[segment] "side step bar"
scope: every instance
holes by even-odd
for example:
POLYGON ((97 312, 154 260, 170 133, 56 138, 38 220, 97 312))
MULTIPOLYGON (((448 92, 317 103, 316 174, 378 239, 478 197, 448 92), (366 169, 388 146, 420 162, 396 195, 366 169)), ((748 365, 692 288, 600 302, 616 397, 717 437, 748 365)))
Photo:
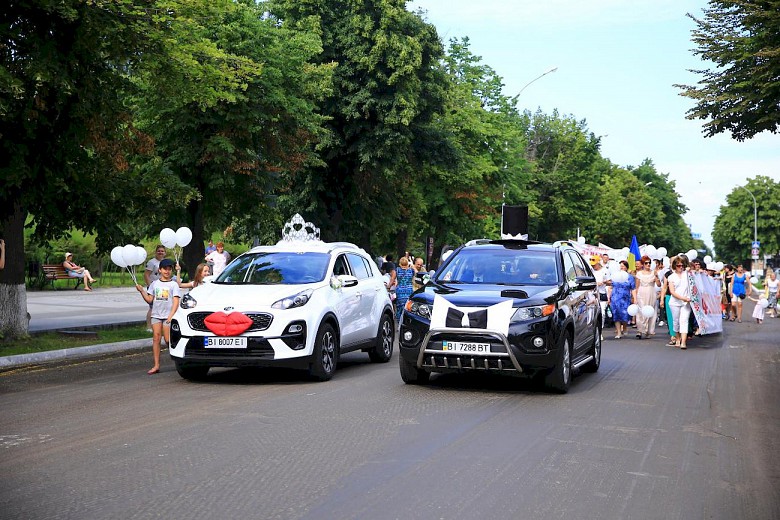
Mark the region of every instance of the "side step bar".
POLYGON ((578 369, 582 366, 591 361, 595 359, 593 355, 588 355, 582 359, 577 362, 576 364, 572 364, 572 368, 574 369, 578 369))

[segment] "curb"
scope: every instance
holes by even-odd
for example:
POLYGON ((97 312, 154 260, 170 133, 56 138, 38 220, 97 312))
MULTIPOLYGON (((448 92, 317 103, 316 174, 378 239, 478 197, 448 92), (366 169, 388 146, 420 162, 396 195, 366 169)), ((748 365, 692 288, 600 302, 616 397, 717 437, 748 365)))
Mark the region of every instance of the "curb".
POLYGON ((0 357, 0 368, 9 368, 32 364, 55 361, 59 361, 84 358, 96 355, 151 347, 152 343, 152 338, 150 338, 111 343, 94 345, 65 349, 0 357))

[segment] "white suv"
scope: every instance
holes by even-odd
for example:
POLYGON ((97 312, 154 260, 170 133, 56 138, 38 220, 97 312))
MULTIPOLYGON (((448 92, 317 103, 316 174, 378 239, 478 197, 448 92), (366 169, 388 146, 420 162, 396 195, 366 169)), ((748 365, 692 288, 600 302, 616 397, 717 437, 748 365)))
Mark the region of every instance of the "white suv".
POLYGON ((178 372, 184 379, 199 380, 205 378, 210 367, 281 366, 307 369, 314 378, 325 381, 333 376, 340 354, 363 349, 374 362, 388 362, 392 355, 395 329, 392 304, 376 263, 364 250, 350 243, 325 243, 319 240, 319 230, 297 215, 285 227, 282 240, 274 246, 256 247, 233 260, 217 278, 194 289, 184 297, 171 325, 171 343, 169 351, 178 372))

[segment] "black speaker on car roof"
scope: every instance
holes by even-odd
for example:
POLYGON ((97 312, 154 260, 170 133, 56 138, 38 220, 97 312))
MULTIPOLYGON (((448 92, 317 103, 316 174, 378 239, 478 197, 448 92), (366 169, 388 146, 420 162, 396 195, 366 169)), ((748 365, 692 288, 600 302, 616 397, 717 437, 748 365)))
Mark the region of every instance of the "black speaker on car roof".
POLYGON ((520 239, 527 240, 528 236, 528 206, 512 206, 504 205, 502 208, 502 218, 501 239, 520 239))

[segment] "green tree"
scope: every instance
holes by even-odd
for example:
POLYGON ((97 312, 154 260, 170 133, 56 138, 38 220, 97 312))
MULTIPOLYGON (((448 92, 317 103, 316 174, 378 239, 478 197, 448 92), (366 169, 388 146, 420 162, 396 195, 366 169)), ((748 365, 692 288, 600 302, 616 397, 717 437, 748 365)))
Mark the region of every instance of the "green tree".
POLYGON ((168 16, 151 5, 138 6, 130 1, 100 0, 32 0, 24 2, 13 1, 0 10, 0 227, 7 243, 6 269, 0 272, 0 332, 11 337, 27 333, 23 226, 29 215, 37 239, 53 238, 74 227, 89 231, 122 212, 112 202, 118 199, 125 205, 134 204, 129 196, 134 179, 127 160, 128 155, 151 150, 151 141, 132 127, 122 94, 132 88, 127 74, 145 54, 154 53, 168 16))
POLYGON ((289 212, 296 210, 321 227, 324 239, 351 240, 368 248, 372 248, 372 237, 396 237, 396 250, 405 248, 407 230, 416 220, 419 207, 409 186, 422 165, 435 156, 441 139, 432 124, 432 120, 442 109, 445 82, 439 63, 443 50, 434 27, 405 9, 406 0, 368 0, 364 2, 345 2, 337 0, 271 0, 266 6, 282 25, 308 31, 314 25, 322 36, 323 50, 318 59, 318 63, 335 63, 333 91, 328 94, 322 106, 333 139, 321 147, 322 167, 312 168, 293 177, 297 190, 279 202, 289 212))
POLYGON ((531 177, 528 186, 531 201, 529 207, 529 231, 531 238, 546 241, 563 240, 576 236, 576 230, 589 220, 596 196, 601 176, 598 169, 601 159, 599 148, 599 139, 592 133, 588 132, 585 121, 577 121, 570 117, 561 117, 556 110, 550 116, 539 111, 533 114, 526 112, 527 124, 527 159, 532 162, 531 177))
POLYGON ((729 131, 734 139, 742 141, 764 131, 776 133, 780 124, 780 25, 780 0, 765 0, 760 2, 744 0, 710 0, 701 20, 689 14, 696 24, 692 38, 697 47, 692 52, 715 65, 715 69, 693 70, 702 77, 697 86, 675 85, 683 89, 682 95, 693 99, 697 104, 687 112, 687 118, 710 120, 703 124, 705 136, 709 137, 729 131))
POLYGON ((251 1, 218 0, 189 3, 180 15, 188 22, 181 25, 165 47, 165 57, 146 69, 138 81, 143 93, 136 99, 140 127, 155 138, 158 153, 166 169, 196 194, 182 204, 166 204, 149 222, 157 227, 188 225, 193 233, 193 241, 184 250, 184 263, 191 269, 203 259, 203 239, 215 231, 230 227, 242 241, 261 236, 267 240, 277 239, 283 221, 274 207, 276 195, 291 192, 290 176, 302 168, 318 163, 314 145, 323 141, 322 118, 317 112, 316 99, 330 90, 331 64, 313 65, 311 59, 323 50, 315 31, 292 31, 265 15, 263 6, 251 1), (186 55, 197 57, 203 63, 194 67, 177 58, 183 47, 186 55), (226 79, 224 84, 207 79, 203 85, 204 67, 206 75, 217 70, 217 79, 226 79), (222 67, 234 71, 233 75, 221 74, 222 67), (171 69, 170 62, 184 64, 171 69), (217 89, 204 87, 216 83, 217 89))
POLYGON ((665 247, 670 251, 687 251, 693 247, 693 240, 689 229, 682 216, 687 211, 687 207, 680 201, 680 196, 676 191, 676 183, 668 179, 668 174, 664 174, 657 171, 652 161, 648 157, 637 167, 628 167, 629 171, 640 181, 647 196, 651 199, 648 203, 648 212, 643 214, 637 236, 646 243, 665 247))
POLYGON ((718 258, 728 262, 750 263, 751 247, 754 236, 754 221, 756 225, 757 237, 761 244, 761 254, 780 255, 780 231, 776 223, 780 220, 780 184, 766 176, 758 176, 748 181, 745 187, 735 187, 726 198, 727 205, 721 207, 713 227, 713 241, 718 258), (755 199, 755 206, 751 192, 755 199))
POLYGON ((421 191, 422 218, 414 219, 423 235, 415 236, 419 241, 424 236, 432 236, 438 246, 446 244, 457 245, 475 237, 490 237, 497 238, 500 230, 501 206, 504 201, 509 204, 528 203, 521 197, 528 178, 524 136, 517 113, 507 97, 501 94, 502 84, 501 78, 470 51, 468 38, 451 40, 444 63, 449 83, 443 114, 437 123, 447 140, 449 155, 436 163, 422 168, 415 185, 421 191))

